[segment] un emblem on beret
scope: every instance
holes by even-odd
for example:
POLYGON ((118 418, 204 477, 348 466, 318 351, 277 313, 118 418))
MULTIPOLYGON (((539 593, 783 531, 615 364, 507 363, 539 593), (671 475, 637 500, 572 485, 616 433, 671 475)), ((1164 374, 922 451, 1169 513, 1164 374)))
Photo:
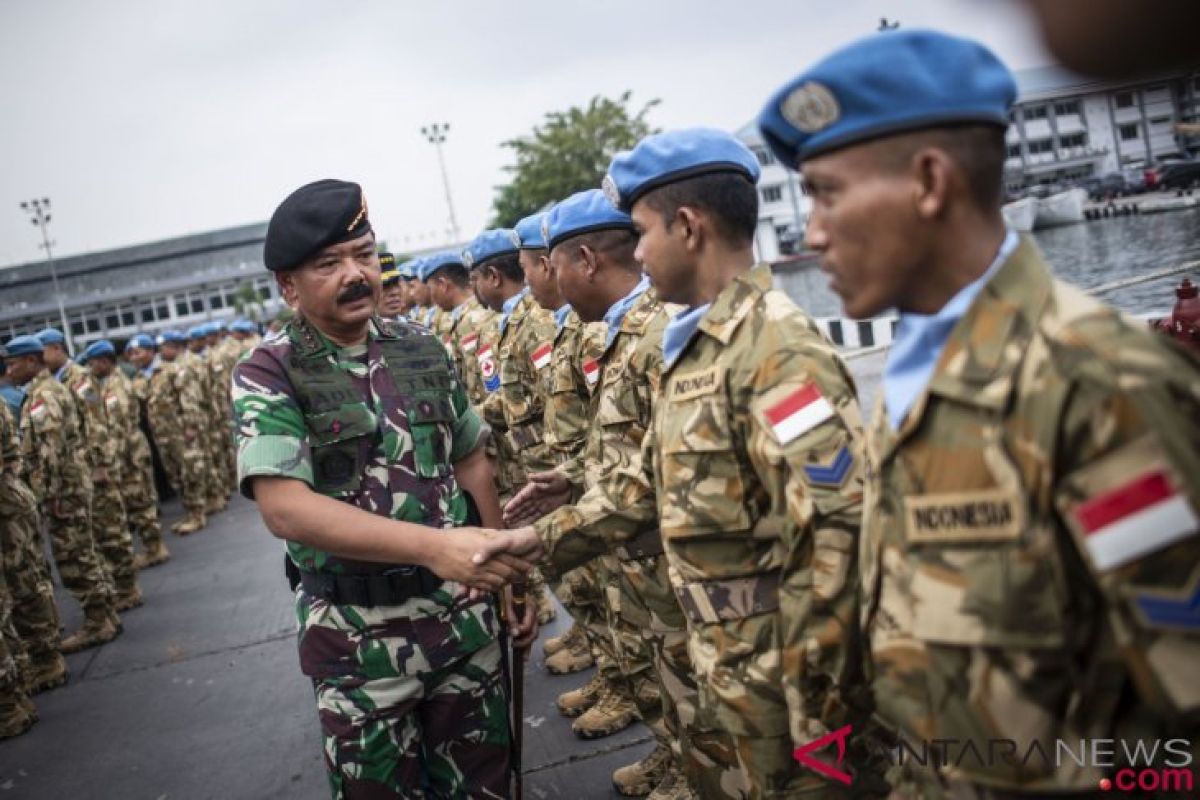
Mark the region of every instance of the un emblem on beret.
POLYGON ((613 206, 619 208, 621 198, 619 189, 610 174, 606 174, 602 181, 601 188, 604 195, 613 206))
POLYGON ((545 242, 549 243, 550 239, 548 220, 548 215, 542 218, 540 225, 541 234, 545 242))
POLYGON ((840 116, 840 109, 837 100, 829 89, 823 85, 809 80, 791 92, 784 100, 780 109, 782 117, 804 133, 814 133, 823 129, 837 121, 840 116))
POLYGON ((517 248, 520 248, 522 244, 520 236, 518 232, 514 229, 509 231, 509 238, 512 245, 517 248))
POLYGON ((462 253, 462 260, 463 266, 469 269, 473 266, 474 262, 474 257, 471 251, 467 250, 462 253))

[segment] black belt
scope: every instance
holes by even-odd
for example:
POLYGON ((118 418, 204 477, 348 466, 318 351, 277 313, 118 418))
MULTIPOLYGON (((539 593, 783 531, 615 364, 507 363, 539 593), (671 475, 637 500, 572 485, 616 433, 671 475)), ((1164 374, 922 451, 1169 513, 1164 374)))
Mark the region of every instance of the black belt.
POLYGON ((415 597, 427 597, 442 586, 444 581, 426 568, 418 566, 395 567, 380 573, 364 575, 348 575, 308 571, 296 569, 299 575, 298 585, 302 586, 306 593, 334 604, 368 607, 399 605, 415 597))
POLYGON ((655 528, 641 533, 630 540, 623 542, 615 548, 615 554, 620 561, 628 561, 662 555, 664 550, 660 529, 655 528))

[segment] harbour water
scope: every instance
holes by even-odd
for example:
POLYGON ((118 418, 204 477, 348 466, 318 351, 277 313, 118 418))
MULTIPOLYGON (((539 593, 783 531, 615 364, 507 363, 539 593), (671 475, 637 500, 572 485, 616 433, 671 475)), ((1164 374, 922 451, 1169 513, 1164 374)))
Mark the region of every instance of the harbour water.
MULTIPOLYGON (((1085 289, 1148 273, 1200 259, 1200 208, 1169 213, 1112 218, 1038 231, 1032 234, 1057 277, 1085 289)), ((819 317, 841 317, 840 301, 827 289, 828 279, 812 260, 804 263, 798 270, 777 272, 778 285, 813 315, 819 317)), ((1182 276, 1173 276, 1106 293, 1102 300, 1128 312, 1135 313, 1167 310, 1175 303, 1172 288, 1182 276)))

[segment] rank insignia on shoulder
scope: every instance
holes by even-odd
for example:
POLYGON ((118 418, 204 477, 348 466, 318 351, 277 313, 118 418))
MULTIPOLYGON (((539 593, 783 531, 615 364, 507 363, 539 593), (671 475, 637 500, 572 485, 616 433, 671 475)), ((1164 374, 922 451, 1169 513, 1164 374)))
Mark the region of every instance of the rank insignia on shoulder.
POLYGON ((814 383, 809 383, 799 387, 765 410, 765 415, 772 428, 773 433, 781 444, 786 444, 833 417, 835 413, 831 404, 824 397, 814 383))
POLYGON ((852 469, 854 462, 854 458, 848 445, 843 445, 828 464, 808 464, 804 465, 804 471, 810 483, 814 485, 836 488, 842 486, 852 469))
POLYGON ((550 343, 544 343, 536 348, 531 355, 531 360, 536 371, 539 370, 550 364, 553 349, 550 343))
POLYGON ((1121 566, 1187 537, 1195 535, 1200 524, 1186 497, 1174 488, 1163 470, 1151 470, 1126 483, 1087 499, 1073 509, 1073 516, 1084 534, 1087 548, 1097 569, 1105 571, 1121 566))
POLYGON ((1200 629, 1200 567, 1193 571, 1189 581, 1179 591, 1166 591, 1159 589, 1141 589, 1133 586, 1133 599, 1136 609, 1148 624, 1154 627, 1181 628, 1194 631, 1200 629))

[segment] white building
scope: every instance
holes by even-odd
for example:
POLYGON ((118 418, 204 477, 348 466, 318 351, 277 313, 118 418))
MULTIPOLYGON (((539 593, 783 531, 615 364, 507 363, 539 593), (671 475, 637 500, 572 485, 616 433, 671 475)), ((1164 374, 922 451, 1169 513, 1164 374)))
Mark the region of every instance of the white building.
MULTIPOLYGON (((1166 156, 1200 152, 1200 135, 1186 135, 1175 130, 1178 123, 1200 123, 1200 70, 1185 70, 1137 80, 1103 81, 1077 75, 1059 67, 1046 67, 1016 72, 1019 93, 1007 135, 1006 187, 1011 194, 1020 194, 1032 186, 1068 183, 1125 169, 1144 167, 1166 156)), ((763 169, 759 184, 760 206, 756 243, 759 259, 773 262, 787 259, 802 250, 802 236, 810 205, 797 174, 779 164, 765 145, 754 121, 735 133, 756 154, 763 169)))

